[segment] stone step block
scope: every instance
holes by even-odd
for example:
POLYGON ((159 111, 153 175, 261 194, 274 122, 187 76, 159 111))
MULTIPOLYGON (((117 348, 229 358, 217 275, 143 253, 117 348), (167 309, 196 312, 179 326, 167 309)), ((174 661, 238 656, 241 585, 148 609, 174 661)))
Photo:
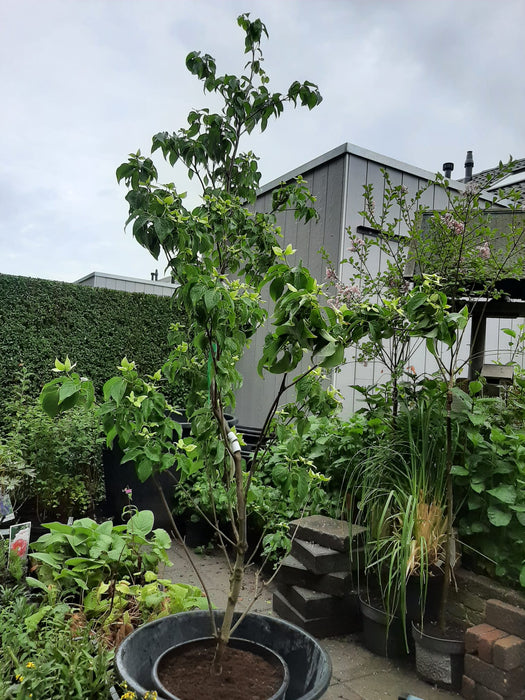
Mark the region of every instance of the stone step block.
POLYGON ((325 574, 316 574, 307 569, 301 562, 291 555, 288 555, 282 562, 275 580, 278 585, 298 586, 323 593, 327 593, 333 596, 342 597, 351 593, 354 588, 353 581, 353 576, 351 571, 338 571, 325 574))
POLYGON ((360 624, 360 620, 342 616, 336 617, 324 617, 307 619, 288 602, 281 592, 277 590, 273 592, 273 611, 280 617, 300 627, 309 633, 316 637, 324 637, 333 636, 350 633, 359 629, 360 624))
POLYGON ((335 616, 360 616, 360 611, 359 599, 357 594, 352 594, 342 598, 296 586, 280 586, 278 590, 295 609, 306 619, 310 619, 335 616))
POLYGON ((365 528, 360 526, 354 525, 350 527, 349 522, 320 515, 314 515, 294 520, 290 522, 289 527, 290 536, 294 536, 299 539, 317 544, 336 551, 349 553, 350 549, 350 542, 361 542, 365 528))
POLYGON ((495 641, 493 648, 493 662, 495 666, 504 670, 511 670, 520 667, 525 667, 525 640, 513 635, 512 634, 495 641))
POLYGON ((320 545, 295 538, 292 542, 291 555, 299 561, 310 571, 316 574, 325 574, 338 571, 350 571, 353 563, 350 558, 349 554, 328 548, 324 547, 320 545))

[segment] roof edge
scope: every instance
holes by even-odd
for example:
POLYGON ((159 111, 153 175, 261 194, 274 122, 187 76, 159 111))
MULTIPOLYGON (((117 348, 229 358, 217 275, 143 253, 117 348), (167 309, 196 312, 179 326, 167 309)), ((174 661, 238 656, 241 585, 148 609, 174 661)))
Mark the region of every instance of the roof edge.
MULTIPOLYGON (((393 158, 378 153, 351 143, 346 142, 318 157, 284 174, 280 177, 265 184, 257 190, 257 194, 261 195, 276 188, 280 183, 289 181, 301 175, 345 154, 354 155, 380 164, 386 167, 401 171, 414 176, 428 180, 433 180, 440 171, 432 172, 393 158)), ((465 189, 465 184, 457 180, 451 179, 450 182, 453 187, 461 191, 465 189)))

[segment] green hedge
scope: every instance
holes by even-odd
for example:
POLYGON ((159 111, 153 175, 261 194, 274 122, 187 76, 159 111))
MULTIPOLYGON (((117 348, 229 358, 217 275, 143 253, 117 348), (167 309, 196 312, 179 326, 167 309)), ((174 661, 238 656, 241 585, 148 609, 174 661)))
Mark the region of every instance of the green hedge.
POLYGON ((5 398, 16 381, 16 374, 22 363, 31 373, 31 393, 37 396, 43 384, 54 377, 52 370, 56 356, 62 360, 67 354, 77 364, 76 369, 81 375, 91 378, 99 395, 104 382, 117 372, 116 368, 124 356, 135 361, 139 372, 151 373, 160 367, 168 357, 167 333, 170 323, 181 318, 170 298, 81 286, 74 284, 0 274, 0 395, 5 398))

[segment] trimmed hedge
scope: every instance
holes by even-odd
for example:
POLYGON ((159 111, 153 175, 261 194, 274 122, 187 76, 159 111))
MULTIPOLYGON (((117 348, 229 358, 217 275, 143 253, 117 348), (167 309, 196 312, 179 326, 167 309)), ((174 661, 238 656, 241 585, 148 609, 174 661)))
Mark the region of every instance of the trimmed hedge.
POLYGON ((169 354, 167 334, 170 323, 181 318, 170 298, 151 295, 87 287, 75 284, 16 276, 0 275, 0 390, 2 398, 8 396, 21 364, 32 372, 30 393, 37 397, 43 384, 55 376, 52 370, 56 356, 63 361, 66 355, 74 362, 80 375, 92 379, 99 397, 104 382, 117 373, 117 367, 124 356, 135 362, 140 373, 150 374, 162 366, 169 354))

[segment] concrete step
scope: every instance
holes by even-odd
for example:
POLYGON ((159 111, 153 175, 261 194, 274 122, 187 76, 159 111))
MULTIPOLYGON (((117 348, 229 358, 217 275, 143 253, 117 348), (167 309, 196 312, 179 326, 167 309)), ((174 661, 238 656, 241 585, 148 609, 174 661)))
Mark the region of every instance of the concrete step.
POLYGON ((338 571, 350 571, 352 567, 352 563, 349 554, 335 550, 310 542, 295 538, 292 540, 291 555, 294 557, 310 571, 316 574, 325 574, 338 571))
POLYGON ((291 605, 283 594, 278 590, 273 593, 273 611, 280 617, 300 627, 311 634, 317 637, 325 637, 345 634, 356 631, 360 628, 360 619, 353 616, 336 616, 313 618, 307 619, 291 605))
POLYGON ((305 619, 312 619, 324 617, 338 616, 358 616, 360 607, 358 594, 350 594, 342 598, 319 592, 314 591, 297 586, 279 586, 278 590, 283 595, 290 605, 294 607, 305 619))
POLYGON ((327 548, 341 552, 349 552, 350 548, 350 541, 355 542, 360 539, 364 532, 365 528, 355 525, 350 526, 348 522, 320 515, 313 515, 291 521, 289 525, 290 536, 294 535, 299 539, 317 544, 327 548))
POLYGON ((335 596, 342 597, 349 594, 353 588, 353 576, 351 571, 337 571, 324 574, 316 574, 309 570, 297 559, 289 554, 282 562, 276 577, 276 583, 285 585, 301 587, 335 596))

